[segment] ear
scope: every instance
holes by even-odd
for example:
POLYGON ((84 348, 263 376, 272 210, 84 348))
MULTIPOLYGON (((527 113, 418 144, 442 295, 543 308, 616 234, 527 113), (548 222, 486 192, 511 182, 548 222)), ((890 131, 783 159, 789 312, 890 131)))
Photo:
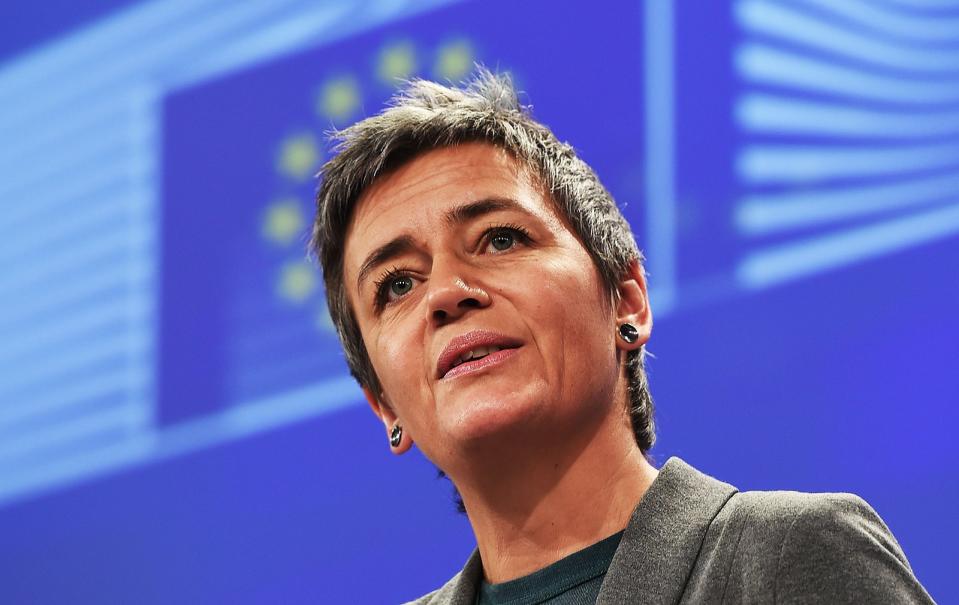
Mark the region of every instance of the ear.
POLYGON ((619 348, 626 351, 638 349, 646 343, 650 338, 652 326, 652 315, 650 307, 644 271, 638 260, 634 260, 630 264, 626 273, 620 281, 617 288, 616 315, 616 341, 619 348), (636 342, 629 343, 618 336, 618 327, 624 323, 630 323, 638 330, 639 336, 636 342))
POLYGON ((391 451, 396 455, 404 453, 410 449, 413 443, 412 439, 401 423, 389 404, 385 400, 382 393, 379 397, 373 394, 371 390, 365 386, 361 388, 365 397, 373 412, 381 421, 385 426, 388 444, 394 426, 400 425, 403 430, 400 443, 397 447, 390 446, 391 451))

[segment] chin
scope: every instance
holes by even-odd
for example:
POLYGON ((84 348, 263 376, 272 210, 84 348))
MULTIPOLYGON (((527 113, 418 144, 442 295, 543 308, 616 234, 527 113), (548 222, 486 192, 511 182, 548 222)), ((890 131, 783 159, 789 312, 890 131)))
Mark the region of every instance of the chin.
POLYGON ((531 429, 543 412, 545 403, 532 386, 527 384, 524 389, 467 389, 452 400, 447 410, 449 422, 446 433, 457 443, 465 449, 516 437, 531 429))

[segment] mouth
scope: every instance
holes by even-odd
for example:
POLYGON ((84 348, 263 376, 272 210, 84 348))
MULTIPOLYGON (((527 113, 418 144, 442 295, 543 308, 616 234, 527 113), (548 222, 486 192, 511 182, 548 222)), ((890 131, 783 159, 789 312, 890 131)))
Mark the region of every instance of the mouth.
POLYGON ((513 355, 522 343, 515 339, 491 332, 483 331, 473 331, 453 339, 447 346, 440 355, 437 364, 437 379, 443 379, 448 378, 485 368, 500 362, 513 355))

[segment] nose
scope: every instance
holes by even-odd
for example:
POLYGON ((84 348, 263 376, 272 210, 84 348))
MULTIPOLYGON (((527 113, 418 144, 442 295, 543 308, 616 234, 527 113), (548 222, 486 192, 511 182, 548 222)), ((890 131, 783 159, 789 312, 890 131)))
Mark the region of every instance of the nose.
POLYGON ((489 306, 491 299, 485 289, 475 284, 465 273, 460 266, 439 267, 435 258, 429 282, 428 304, 427 308, 433 320, 441 323, 445 323, 457 319, 473 309, 479 309, 489 306))

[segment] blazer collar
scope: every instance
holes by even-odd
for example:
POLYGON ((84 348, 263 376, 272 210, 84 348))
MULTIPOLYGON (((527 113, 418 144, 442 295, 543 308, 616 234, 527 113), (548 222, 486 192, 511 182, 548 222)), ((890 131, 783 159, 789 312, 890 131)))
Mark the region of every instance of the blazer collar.
POLYGON ((605 578, 597 599, 597 605, 634 602, 662 605, 678 603, 683 593, 709 526, 719 511, 737 489, 698 471, 676 457, 668 459, 634 511, 605 578))
POLYGON ((435 594, 432 599, 425 602, 432 604, 471 605, 475 603, 476 595, 483 575, 481 557, 477 547, 467 561, 463 569, 435 594))
MULTIPOLYGON (((680 459, 675 457, 668 459, 632 514, 619 547, 608 570, 597 600, 597 605, 637 602, 653 604, 673 604, 679 601, 696 560, 700 548, 710 523, 728 499, 737 491, 734 487, 701 473, 680 459)), ((475 549, 460 573, 441 589, 433 602, 454 605, 472 605, 482 576, 482 566, 479 550, 475 549)))

